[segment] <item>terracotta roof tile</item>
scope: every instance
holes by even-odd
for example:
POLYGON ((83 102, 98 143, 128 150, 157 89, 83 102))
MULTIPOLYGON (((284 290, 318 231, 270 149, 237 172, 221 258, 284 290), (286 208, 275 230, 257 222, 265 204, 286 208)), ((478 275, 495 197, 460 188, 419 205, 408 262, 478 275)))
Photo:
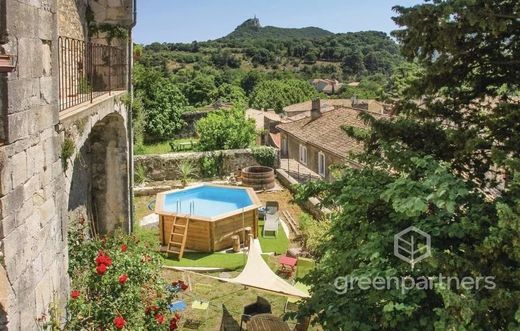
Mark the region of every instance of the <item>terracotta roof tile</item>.
POLYGON ((280 124, 276 127, 284 131, 300 140, 314 145, 322 149, 343 157, 347 156, 349 152, 357 152, 362 151, 363 145, 347 135, 341 126, 352 126, 362 128, 368 127, 358 116, 361 111, 350 108, 339 108, 324 113, 318 118, 314 120, 308 117, 289 123, 280 124))

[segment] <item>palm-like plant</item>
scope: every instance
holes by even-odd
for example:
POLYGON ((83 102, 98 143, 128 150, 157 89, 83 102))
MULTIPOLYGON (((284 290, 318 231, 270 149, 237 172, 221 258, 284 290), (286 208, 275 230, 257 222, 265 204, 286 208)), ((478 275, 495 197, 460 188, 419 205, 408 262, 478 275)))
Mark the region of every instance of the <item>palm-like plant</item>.
POLYGON ((195 177, 195 169, 191 161, 188 160, 184 160, 179 163, 177 172, 180 178, 182 186, 185 187, 190 180, 195 177))

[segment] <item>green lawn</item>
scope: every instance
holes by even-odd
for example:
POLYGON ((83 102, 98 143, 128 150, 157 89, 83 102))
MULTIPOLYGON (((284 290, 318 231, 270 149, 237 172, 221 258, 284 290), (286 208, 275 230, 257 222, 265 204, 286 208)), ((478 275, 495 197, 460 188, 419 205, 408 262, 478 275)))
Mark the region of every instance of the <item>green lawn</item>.
POLYGON ((264 238, 262 235, 264 221, 259 221, 259 239, 262 250, 265 253, 275 252, 277 254, 285 254, 289 246, 289 240, 286 235, 281 225, 279 227, 278 233, 276 237, 270 235, 264 238))
POLYGON ((181 260, 179 261, 175 259, 163 258, 164 264, 168 266, 183 267, 205 267, 224 268, 230 270, 234 270, 243 268, 246 259, 243 253, 208 253, 190 252, 186 252, 181 260))
POLYGON ((171 153, 171 148, 168 141, 164 142, 160 142, 152 144, 147 144, 145 145, 141 148, 135 148, 135 154, 139 155, 156 154, 162 154, 171 153))
MULTIPOLYGON (((172 149, 170 145, 170 141, 166 141, 162 142, 159 142, 151 144, 146 144, 141 148, 135 148, 135 154, 138 155, 156 154, 160 154, 173 153, 172 149)), ((173 141, 180 143, 191 142, 195 143, 199 140, 192 138, 185 138, 181 139, 177 139, 173 141)))

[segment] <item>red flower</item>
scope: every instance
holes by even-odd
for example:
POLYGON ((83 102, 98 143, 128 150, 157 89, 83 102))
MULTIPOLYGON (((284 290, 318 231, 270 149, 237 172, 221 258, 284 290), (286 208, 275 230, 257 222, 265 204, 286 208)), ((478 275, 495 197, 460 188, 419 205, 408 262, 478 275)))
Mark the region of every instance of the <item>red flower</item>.
POLYGON ((101 265, 103 264, 107 266, 111 266, 112 262, 111 258, 106 254, 102 251, 99 251, 98 255, 95 261, 97 265, 101 265))
POLYGON ((116 328, 119 329, 123 329, 126 323, 125 319, 121 316, 118 316, 114 318, 113 322, 116 328))
POLYGON ((122 252, 126 252, 127 250, 127 245, 123 244, 122 246, 121 244, 121 250, 122 252))
POLYGON ((158 324, 163 324, 164 322, 164 315, 160 314, 156 314, 154 317, 158 324))
POLYGON ((105 264, 101 264, 96 267, 96 271, 98 274, 99 275, 104 275, 107 270, 107 266, 105 264))
POLYGON ((74 291, 71 291, 71 298, 75 300, 76 299, 80 296, 80 291, 76 290, 72 290, 74 291))
POLYGON ((119 279, 119 283, 123 285, 128 280, 128 276, 126 274, 122 274, 121 276, 120 274, 118 281, 119 279))

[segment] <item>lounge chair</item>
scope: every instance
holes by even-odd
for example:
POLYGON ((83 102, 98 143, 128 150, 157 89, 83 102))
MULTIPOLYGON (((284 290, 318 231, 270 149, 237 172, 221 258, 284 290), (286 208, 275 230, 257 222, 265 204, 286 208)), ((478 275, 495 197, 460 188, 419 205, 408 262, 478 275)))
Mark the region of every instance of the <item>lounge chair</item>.
POLYGON ((263 235, 265 238, 267 232, 274 232, 276 238, 278 230, 280 221, 279 216, 279 207, 278 202, 274 201, 266 201, 266 207, 264 219, 263 235))

